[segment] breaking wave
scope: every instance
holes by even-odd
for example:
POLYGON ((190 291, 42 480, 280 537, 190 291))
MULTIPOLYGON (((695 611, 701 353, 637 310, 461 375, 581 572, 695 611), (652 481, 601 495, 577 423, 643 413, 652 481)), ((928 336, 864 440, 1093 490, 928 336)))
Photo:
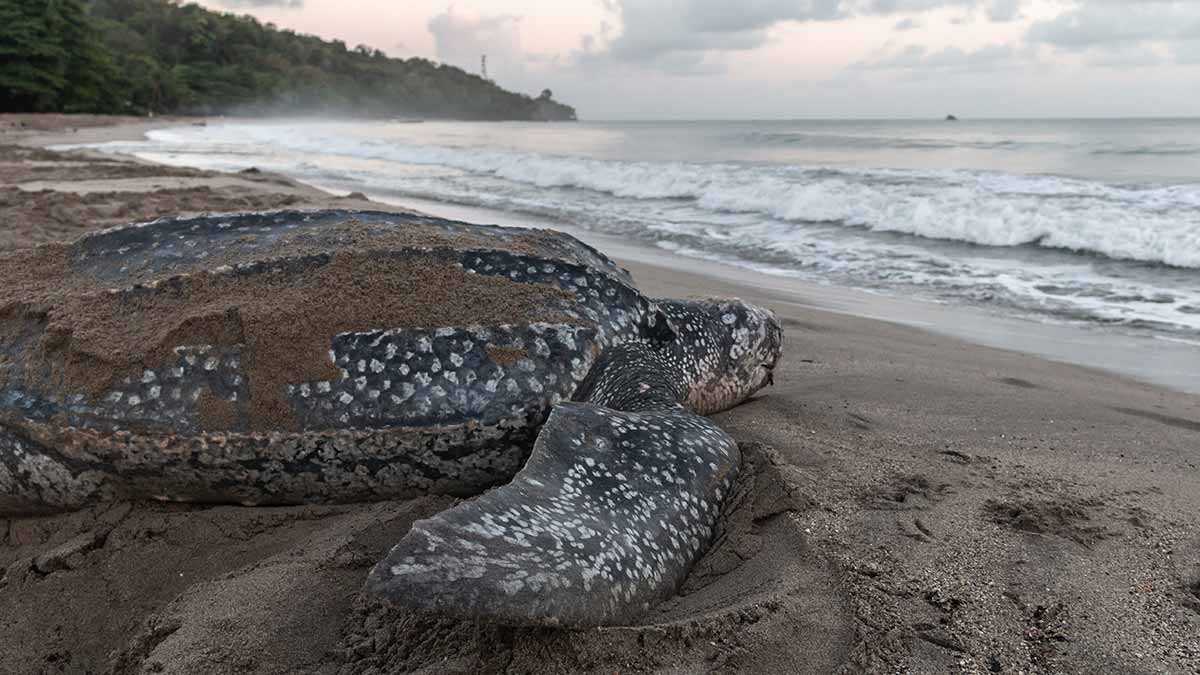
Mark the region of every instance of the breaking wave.
MULTIPOLYGON (((287 128, 248 126, 235 128, 244 140, 298 153, 336 154, 357 159, 454 168, 468 173, 540 188, 568 188, 635 200, 681 200, 708 212, 756 214, 783 221, 830 224, 848 228, 997 247, 1033 246, 1185 268, 1200 268, 1200 184, 1120 184, 1053 176, 958 170, 853 169, 728 162, 632 161, 554 155, 502 149, 411 144, 340 135, 298 134, 287 128)), ((170 144, 188 140, 188 130, 150 132, 151 139, 170 144)))

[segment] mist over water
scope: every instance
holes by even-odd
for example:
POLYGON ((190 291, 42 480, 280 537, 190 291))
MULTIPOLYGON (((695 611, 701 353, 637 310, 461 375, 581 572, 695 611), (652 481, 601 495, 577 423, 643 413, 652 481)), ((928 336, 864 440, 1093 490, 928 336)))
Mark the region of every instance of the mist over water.
POLYGON ((284 121, 222 124, 154 131, 146 142, 108 144, 106 148, 169 163, 233 171, 251 166, 280 171, 320 186, 363 192, 399 202, 416 198, 538 215, 594 231, 638 240, 683 255, 732 262, 775 274, 985 306, 1044 319, 1100 324, 1187 338, 1200 337, 1200 120, 1064 120, 973 122, 719 122, 535 124, 426 122, 420 123, 284 121))

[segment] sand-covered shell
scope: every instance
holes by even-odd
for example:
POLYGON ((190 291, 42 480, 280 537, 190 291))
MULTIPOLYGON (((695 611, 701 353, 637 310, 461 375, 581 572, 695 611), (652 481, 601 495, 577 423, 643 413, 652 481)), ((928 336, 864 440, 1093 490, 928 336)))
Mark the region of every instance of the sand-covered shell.
POLYGON ((0 466, 0 494, 20 490, 21 458, 44 454, 76 478, 79 492, 50 500, 74 503, 105 486, 101 476, 109 465, 145 478, 135 491, 153 493, 156 484, 194 486, 173 498, 292 502, 334 495, 343 500, 432 491, 473 491, 515 471, 553 404, 569 398, 603 348, 655 331, 658 311, 611 260, 569 235, 547 230, 474 225, 407 213, 326 210, 231 214, 167 219, 97 232, 74 241, 0 255, 0 277, 10 281, 0 292, 0 443, 22 443, 46 452, 0 453, 10 466, 0 466), (244 487, 268 482, 271 494, 244 487))

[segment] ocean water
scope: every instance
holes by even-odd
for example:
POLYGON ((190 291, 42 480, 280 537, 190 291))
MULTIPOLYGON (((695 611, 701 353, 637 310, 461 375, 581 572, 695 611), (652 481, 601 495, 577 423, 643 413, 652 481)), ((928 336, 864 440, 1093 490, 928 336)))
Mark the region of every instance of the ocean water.
POLYGON ((964 303, 1022 316, 1193 340, 1200 336, 1200 120, 1102 120, 907 122, 761 121, 542 124, 439 122, 411 123, 276 120, 218 123, 152 131, 144 142, 106 144, 104 148, 167 163, 233 171, 249 167, 280 171, 322 187, 359 192, 394 202, 419 199, 529 215, 659 248, 677 255, 731 262, 763 272, 950 303, 964 303))

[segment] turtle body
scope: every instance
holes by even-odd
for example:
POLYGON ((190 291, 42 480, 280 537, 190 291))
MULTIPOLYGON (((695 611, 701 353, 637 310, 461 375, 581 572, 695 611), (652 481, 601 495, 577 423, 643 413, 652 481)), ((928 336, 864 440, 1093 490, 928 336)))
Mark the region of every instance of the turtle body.
MULTIPOLYGON (((0 293, 0 514, 74 509, 104 499, 136 498, 252 504, 361 501, 437 493, 473 495, 521 476, 507 486, 418 526, 374 573, 367 587, 423 606, 520 622, 589 624, 611 622, 673 588, 704 546, 737 464, 736 445, 709 421, 699 416, 735 404, 769 382, 782 336, 770 313, 738 301, 682 302, 646 299, 613 261, 570 236, 546 230, 474 225, 414 214, 352 211, 283 211, 168 219, 100 231, 70 242, 0 255, 0 277, 11 281, 0 293), (566 595, 556 600, 517 601, 545 585, 481 571, 480 560, 533 568, 564 564, 561 556, 506 556, 487 543, 526 549, 561 549, 563 535, 581 542, 578 574, 603 577, 646 561, 612 558, 607 573, 588 554, 612 543, 563 532, 550 513, 570 524, 598 499, 612 510, 612 491, 641 471, 658 484, 640 483, 638 498, 694 497, 674 506, 641 504, 616 520, 597 512, 588 532, 604 521, 647 529, 647 513, 693 512, 674 552, 655 554, 672 565, 628 584, 600 605, 566 595), (619 470, 579 482, 603 452, 619 451, 619 470), (442 593, 437 580, 477 573, 465 596, 442 593), (522 518, 546 527, 526 532, 537 543, 511 541, 522 518), (435 557, 419 560, 405 552, 419 543, 435 557), (559 511, 532 512, 536 500, 553 500, 559 511), (556 494, 534 497, 549 481, 556 494), (462 570, 465 552, 476 565, 462 570)), ((571 573, 547 583, 572 587, 571 573)))

